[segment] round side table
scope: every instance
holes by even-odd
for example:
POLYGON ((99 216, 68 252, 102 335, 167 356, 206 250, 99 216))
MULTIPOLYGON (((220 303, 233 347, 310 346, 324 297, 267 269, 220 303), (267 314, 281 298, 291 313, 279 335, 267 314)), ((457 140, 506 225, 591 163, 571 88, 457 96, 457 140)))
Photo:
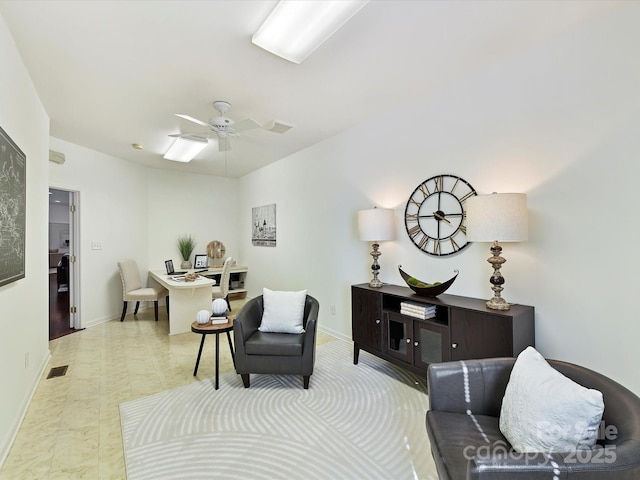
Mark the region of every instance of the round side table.
POLYGON ((227 323, 213 325, 209 323, 203 325, 193 322, 191 326, 191 331, 202 335, 202 337, 196 362, 193 375, 196 376, 206 336, 210 334, 215 334, 216 345, 215 362, 215 389, 219 389, 219 334, 226 333, 234 365, 235 367, 235 359, 234 350, 230 334, 233 329, 233 321, 234 317, 230 315, 227 323))

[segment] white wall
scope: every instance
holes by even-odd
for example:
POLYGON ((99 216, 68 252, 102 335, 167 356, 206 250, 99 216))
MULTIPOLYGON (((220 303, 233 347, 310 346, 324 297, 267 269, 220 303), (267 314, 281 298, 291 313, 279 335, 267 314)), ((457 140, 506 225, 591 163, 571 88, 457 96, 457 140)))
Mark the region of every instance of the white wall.
POLYGON ((69 252, 69 246, 64 241, 70 239, 69 232, 70 218, 69 205, 53 204, 49 203, 49 218, 48 243, 49 249, 55 249, 59 252, 69 252))
POLYGON ((49 249, 57 250, 57 252, 63 252, 65 253, 69 251, 69 248, 65 240, 69 240, 69 223, 54 223, 50 222, 48 234, 49 238, 49 249))
POLYGON ((226 249, 226 255, 234 257, 240 264, 243 258, 238 258, 237 236, 237 180, 217 177, 191 174, 177 175, 173 172, 158 170, 148 170, 147 175, 148 186, 149 222, 148 241, 149 249, 148 256, 150 268, 164 269, 164 260, 172 259, 177 270, 182 260, 176 245, 178 237, 187 234, 193 235, 197 243, 190 261, 193 262, 193 254, 206 254, 206 245, 213 240, 222 241, 226 249))
POLYGON ((164 260, 171 258, 178 267, 181 260, 176 245, 177 237, 183 234, 193 234, 197 242, 195 253, 205 253, 207 242, 217 239, 224 242, 229 255, 236 257, 237 249, 235 185, 237 180, 188 174, 180 175, 170 172, 147 168, 51 137, 51 149, 66 154, 65 164, 50 163, 50 182, 53 187, 80 192, 79 212, 80 236, 79 254, 81 282, 80 307, 82 325, 86 327, 120 317, 122 305, 122 289, 117 264, 120 259, 129 258, 136 260, 144 283, 149 269, 164 269, 164 260), (95 241, 101 242, 102 250, 91 250, 91 244, 95 241))
POLYGON ((246 279, 251 294, 259 294, 262 287, 306 289, 321 301, 320 327, 350 338, 350 284, 369 281, 370 246, 356 240, 355 211, 375 205, 397 209, 398 240, 381 244, 382 281, 398 284, 402 282, 396 268, 399 263, 416 277, 431 280, 448 279, 456 268, 461 273, 448 293, 489 299, 489 244, 474 244, 451 258, 435 258, 422 253, 409 242, 403 223, 404 206, 413 189, 425 179, 442 172, 458 175, 469 181, 479 193, 527 192, 530 214, 530 237, 527 243, 504 245, 506 289, 503 294, 508 301, 536 306, 536 345, 545 356, 576 362, 601 371, 640 393, 640 379, 633 370, 640 361, 636 340, 640 337, 634 294, 639 284, 635 274, 639 264, 640 219, 634 209, 640 150, 640 99, 637 94, 640 72, 636 49, 640 42, 640 5, 634 4, 589 26, 577 30, 445 88, 435 94, 385 114, 384 120, 372 121, 242 178, 239 187, 241 252, 252 272, 246 279), (255 247, 250 244, 250 207, 277 203, 277 248, 255 247), (331 315, 331 305, 336 305, 336 315, 331 315))
POLYGON ((66 160, 64 164, 49 163, 49 178, 51 187, 79 192, 79 230, 80 240, 77 250, 80 268, 80 301, 78 305, 83 328, 118 317, 122 307, 122 289, 116 261, 123 258, 135 258, 142 273, 148 269, 148 242, 147 169, 113 157, 51 137, 50 149, 65 153, 66 160), (101 241, 103 250, 91 250, 92 241, 101 241))
POLYGON ((49 204, 49 222, 54 223, 58 223, 69 224, 69 209, 67 205, 57 204, 49 204))
POLYGON ((0 466, 4 460, 43 369, 50 356, 48 345, 48 255, 47 251, 48 211, 48 177, 47 173, 49 120, 2 16, 0 16, 0 104, 0 125, 26 156, 26 223, 25 278, 0 287, 0 365, 0 383, 2 391, 0 399, 0 466))

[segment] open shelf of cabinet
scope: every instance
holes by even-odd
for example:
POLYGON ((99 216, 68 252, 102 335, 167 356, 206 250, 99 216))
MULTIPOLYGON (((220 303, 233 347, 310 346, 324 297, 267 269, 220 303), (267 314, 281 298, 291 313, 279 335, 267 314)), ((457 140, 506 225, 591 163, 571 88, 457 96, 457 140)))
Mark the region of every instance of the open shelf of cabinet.
POLYGON ((352 302, 352 337, 354 344, 354 364, 358 363, 359 350, 363 350, 421 375, 425 374, 428 363, 479 358, 516 356, 529 345, 535 346, 534 307, 516 304, 506 311, 493 310, 486 307, 485 300, 453 295, 443 294, 436 297, 421 297, 407 287, 388 285, 378 288, 370 287, 367 283, 351 286, 352 302), (432 318, 424 319, 401 313, 402 306, 406 301, 424 307, 436 307, 432 318))
MULTIPOLYGON (((229 296, 233 298, 245 298, 248 290, 244 289, 248 266, 235 265, 230 268, 229 289, 229 296)), ((208 274, 212 276, 212 278, 216 280, 216 284, 220 282, 222 266, 218 266, 216 267, 210 267, 208 274)))

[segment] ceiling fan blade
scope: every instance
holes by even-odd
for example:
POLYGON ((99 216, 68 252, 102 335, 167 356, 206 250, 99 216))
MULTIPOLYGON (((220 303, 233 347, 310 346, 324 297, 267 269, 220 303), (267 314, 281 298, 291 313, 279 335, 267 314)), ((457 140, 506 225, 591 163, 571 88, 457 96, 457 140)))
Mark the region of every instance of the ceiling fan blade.
POLYGON ((248 118, 237 122, 233 125, 233 129, 237 131, 243 131, 253 129, 260 128, 263 126, 255 120, 250 118, 248 118))
POLYGON ((211 126, 207 123, 190 116, 182 114, 174 114, 179 117, 197 124, 203 126, 208 127, 211 126))
POLYGON ((274 120, 263 126, 265 129, 275 133, 284 133, 294 127, 294 125, 287 122, 282 121, 278 120, 274 120))
POLYGON ((208 141, 208 139, 212 137, 207 133, 179 133, 177 134, 169 134, 168 136, 172 137, 176 137, 188 139, 198 141, 208 141))

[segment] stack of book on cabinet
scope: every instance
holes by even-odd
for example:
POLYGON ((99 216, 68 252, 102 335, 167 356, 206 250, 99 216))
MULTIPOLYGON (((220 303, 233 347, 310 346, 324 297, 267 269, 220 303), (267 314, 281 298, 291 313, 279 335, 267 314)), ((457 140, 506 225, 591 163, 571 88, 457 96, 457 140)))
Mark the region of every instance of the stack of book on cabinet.
POLYGON ((411 316, 417 318, 426 320, 427 319, 434 318, 436 315, 436 306, 405 301, 400 303, 400 313, 404 315, 411 316))

